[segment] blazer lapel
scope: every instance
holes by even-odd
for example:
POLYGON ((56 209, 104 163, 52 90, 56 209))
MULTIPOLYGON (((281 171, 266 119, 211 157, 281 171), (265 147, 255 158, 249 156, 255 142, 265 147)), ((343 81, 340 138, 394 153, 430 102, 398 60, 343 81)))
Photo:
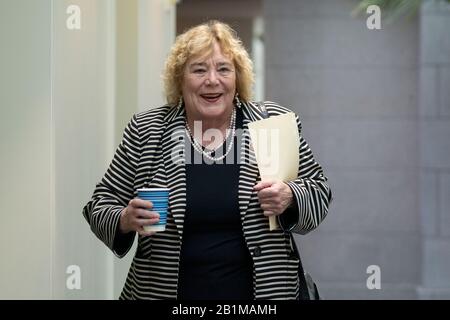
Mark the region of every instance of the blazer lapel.
POLYGON ((166 128, 162 135, 162 151, 164 166, 166 174, 168 189, 170 187, 169 206, 180 237, 182 237, 185 212, 186 208, 186 175, 184 151, 185 123, 185 111, 184 107, 174 107, 168 113, 164 120, 166 123, 166 128))
POLYGON ((257 109, 258 108, 251 103, 242 103, 243 115, 244 115, 243 124, 243 129, 241 149, 241 163, 239 177, 238 196, 241 219, 243 223, 253 191, 253 188, 259 175, 259 170, 256 161, 254 151, 251 145, 251 141, 248 129, 248 124, 253 121, 261 120, 262 118, 257 109))

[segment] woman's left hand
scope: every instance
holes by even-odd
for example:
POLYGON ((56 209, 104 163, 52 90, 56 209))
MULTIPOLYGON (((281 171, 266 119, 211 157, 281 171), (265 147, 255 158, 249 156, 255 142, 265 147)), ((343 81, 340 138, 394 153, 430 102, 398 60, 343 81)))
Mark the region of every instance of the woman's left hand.
POLYGON ((265 182, 260 182, 255 185, 254 188, 258 193, 259 202, 265 216, 276 216, 281 214, 294 202, 292 190, 286 183, 277 181, 263 181, 265 182))

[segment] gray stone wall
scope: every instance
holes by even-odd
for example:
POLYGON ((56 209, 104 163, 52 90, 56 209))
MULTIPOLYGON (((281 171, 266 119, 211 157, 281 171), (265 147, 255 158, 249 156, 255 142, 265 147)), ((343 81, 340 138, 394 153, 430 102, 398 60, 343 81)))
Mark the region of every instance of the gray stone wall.
MULTIPOLYGON (((303 123, 303 134, 329 178, 334 197, 329 216, 317 230, 306 236, 296 236, 306 268, 318 283, 322 295, 327 299, 423 299, 450 298, 450 34, 450 5, 443 0, 423 0, 423 7, 416 15, 387 25, 381 12, 381 30, 369 30, 366 26, 367 13, 355 18, 350 15, 359 0, 261 0, 265 26, 266 66, 266 98, 290 107, 300 115, 303 123), (368 290, 366 269, 372 265, 379 266, 381 271, 381 289, 368 290)), ((260 0, 233 1, 221 6, 205 1, 182 1, 179 7, 178 29, 220 12, 222 20, 232 23, 246 44, 250 44, 251 24, 234 22, 253 18, 260 13, 260 0)))
POLYGON ((420 215, 422 224, 423 246, 423 254, 422 285, 418 290, 420 298, 429 299, 441 298, 450 300, 450 134, 450 4, 440 1, 425 1, 422 8, 421 17, 419 68, 419 90, 420 94, 419 107, 420 168, 420 215))
MULTIPOLYGON (((317 230, 307 236, 296 236, 306 268, 317 282, 325 299, 417 299, 417 287, 421 281, 422 247, 420 209, 419 158, 420 150, 419 146, 418 85, 419 19, 415 17, 392 25, 382 25, 382 30, 369 30, 366 26, 366 15, 355 19, 349 14, 359 1, 345 0, 285 0, 281 1, 265 0, 263 4, 266 40, 266 98, 290 107, 299 114, 303 122, 303 134, 329 178, 334 195, 334 200, 328 217, 317 230), (369 290, 365 284, 369 275, 366 271, 369 265, 378 265, 381 271, 381 289, 369 290)), ((441 157, 431 157, 442 171, 438 176, 435 170, 423 176, 433 182, 432 186, 440 190, 424 192, 431 197, 449 190, 450 182, 448 171, 447 152, 440 150, 441 157)), ((449 144, 445 138, 450 135, 448 123, 439 119, 419 135, 441 136, 435 144, 426 146, 434 151, 449 144)), ((425 242, 425 256, 442 254, 448 244, 439 239, 434 242, 425 242)), ((424 76, 436 79, 432 67, 424 76)), ((439 75, 448 82, 449 72, 439 75)), ((448 99, 448 89, 439 99, 448 99)), ((449 113, 449 109, 442 107, 440 111, 449 113)), ((441 233, 449 232, 448 225, 441 233)), ((430 269, 436 265, 430 260, 430 269)))

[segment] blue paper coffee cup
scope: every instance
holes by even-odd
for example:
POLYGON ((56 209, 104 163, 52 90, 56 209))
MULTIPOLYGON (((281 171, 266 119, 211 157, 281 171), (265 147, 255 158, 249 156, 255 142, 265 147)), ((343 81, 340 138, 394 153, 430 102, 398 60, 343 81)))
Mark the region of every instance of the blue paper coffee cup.
POLYGON ((159 222, 155 224, 144 226, 144 231, 155 231, 159 232, 165 230, 167 221, 167 214, 170 189, 166 188, 141 188, 137 190, 138 196, 140 199, 152 202, 153 208, 148 210, 151 211, 158 212, 160 216, 159 222))

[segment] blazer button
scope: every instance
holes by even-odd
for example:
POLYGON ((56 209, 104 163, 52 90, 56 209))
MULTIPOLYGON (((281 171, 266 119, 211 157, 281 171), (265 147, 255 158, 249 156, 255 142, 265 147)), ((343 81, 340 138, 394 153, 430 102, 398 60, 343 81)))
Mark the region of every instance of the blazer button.
POLYGON ((254 248, 253 253, 254 256, 257 257, 261 256, 261 248, 258 246, 254 248))

